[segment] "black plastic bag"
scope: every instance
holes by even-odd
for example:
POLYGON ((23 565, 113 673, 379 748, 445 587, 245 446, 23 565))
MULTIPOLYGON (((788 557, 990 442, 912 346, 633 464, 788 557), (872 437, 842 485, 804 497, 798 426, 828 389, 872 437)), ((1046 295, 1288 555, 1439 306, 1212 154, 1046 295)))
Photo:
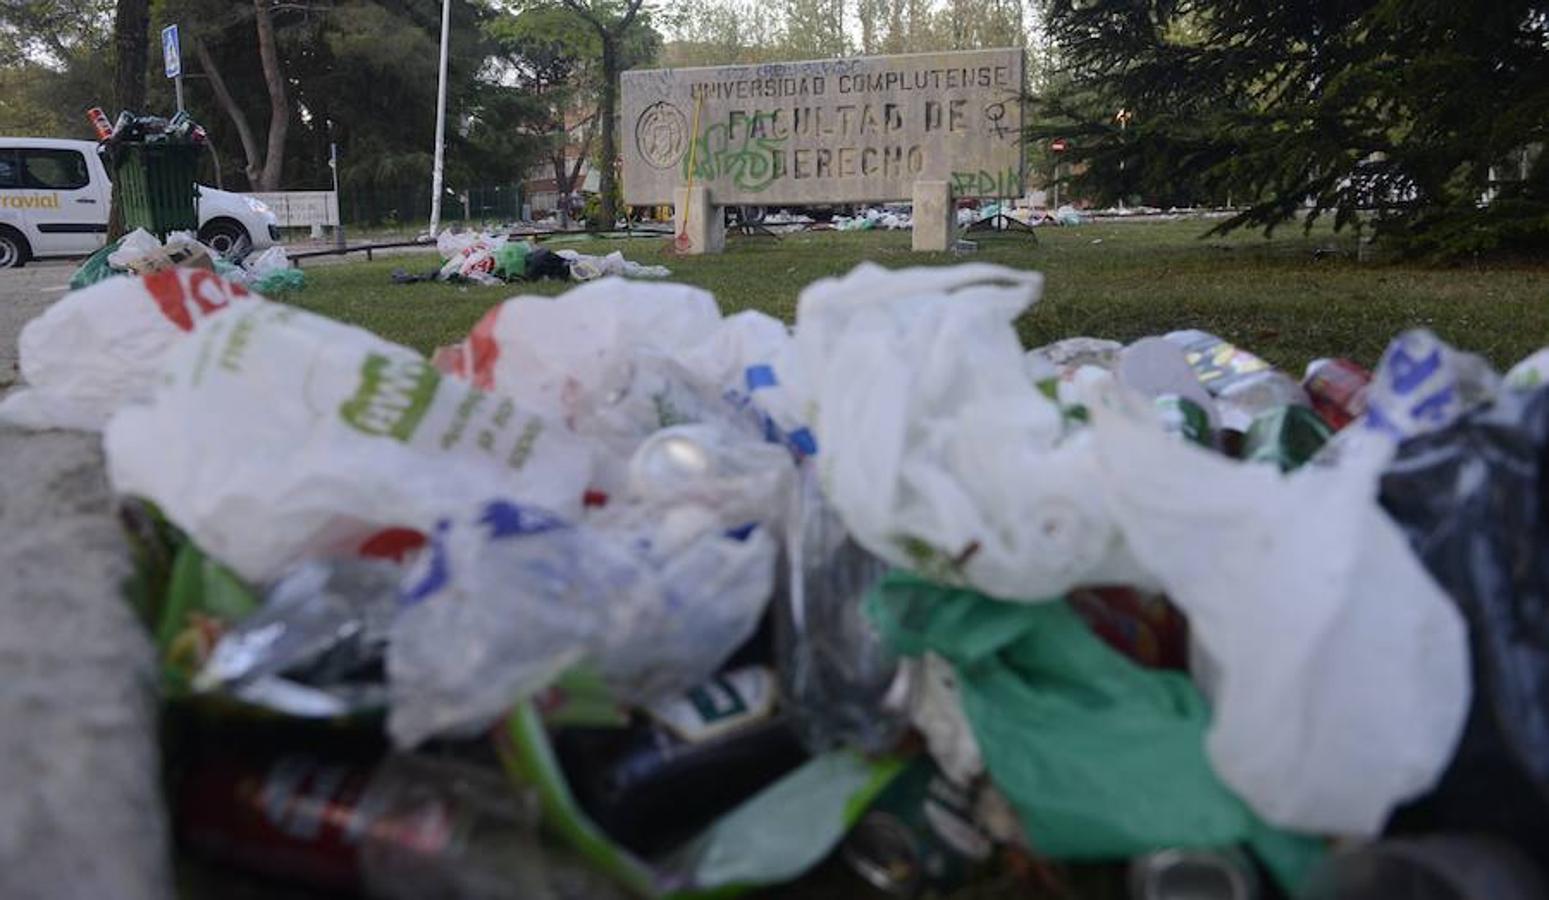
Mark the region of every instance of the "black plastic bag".
POLYGON ((570 262, 556 253, 538 246, 528 253, 525 262, 525 278, 529 281, 551 278, 566 280, 570 280, 570 262))
POLYGON ((1447 828, 1484 831, 1511 838, 1543 860, 1549 859, 1549 507, 1544 465, 1549 458, 1549 391, 1503 394, 1493 405, 1476 410, 1445 429, 1405 441, 1381 480, 1381 503, 1407 533, 1416 552, 1436 580, 1450 593, 1468 622, 1473 660, 1474 701, 1455 759, 1434 791, 1400 813, 1394 830, 1447 828))

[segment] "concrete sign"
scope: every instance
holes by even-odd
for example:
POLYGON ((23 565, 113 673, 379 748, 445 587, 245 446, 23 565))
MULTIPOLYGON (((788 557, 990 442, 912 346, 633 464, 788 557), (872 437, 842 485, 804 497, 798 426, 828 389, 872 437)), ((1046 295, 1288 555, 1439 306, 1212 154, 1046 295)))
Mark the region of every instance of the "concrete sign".
POLYGON ((713 204, 800 204, 910 200, 916 181, 946 181, 957 196, 1020 197, 1023 187, 1022 118, 1023 52, 1006 49, 840 59, 745 66, 628 71, 622 74, 622 116, 620 124, 626 203, 641 205, 672 203, 674 188, 707 187, 713 204))

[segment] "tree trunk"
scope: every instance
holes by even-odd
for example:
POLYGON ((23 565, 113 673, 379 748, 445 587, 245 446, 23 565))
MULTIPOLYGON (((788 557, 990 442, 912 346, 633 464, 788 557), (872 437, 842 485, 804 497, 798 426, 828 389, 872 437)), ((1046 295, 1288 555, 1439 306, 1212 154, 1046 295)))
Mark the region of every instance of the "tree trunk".
POLYGON ((289 110, 284 75, 281 69, 271 15, 272 0, 254 0, 260 57, 270 102, 270 119, 264 163, 259 178, 258 189, 262 191, 279 191, 283 170, 285 144, 289 123, 289 110))
POLYGON ((601 63, 602 85, 598 127, 601 131, 600 189, 601 195, 600 208, 605 230, 612 230, 617 219, 617 210, 615 202, 616 180, 617 137, 615 128, 618 82, 618 36, 611 31, 603 37, 601 63))
MULTIPOLYGON (((143 111, 146 98, 146 72, 148 57, 149 0, 118 0, 115 15, 114 31, 115 57, 113 102, 116 106, 109 116, 115 118, 117 112, 125 109, 143 111)), ((106 241, 111 242, 123 236, 125 232, 118 180, 114 179, 112 183, 106 241)))
POLYGON ((109 115, 116 117, 117 112, 126 109, 142 112, 146 99, 146 73, 148 57, 149 0, 117 0, 114 29, 115 56, 114 101, 118 107, 109 115))
POLYGON ((231 120, 238 134, 246 160, 244 171, 251 190, 260 190, 259 185, 262 169, 258 144, 245 114, 232 97, 217 66, 203 41, 195 37, 192 43, 202 69, 208 79, 216 98, 231 120))

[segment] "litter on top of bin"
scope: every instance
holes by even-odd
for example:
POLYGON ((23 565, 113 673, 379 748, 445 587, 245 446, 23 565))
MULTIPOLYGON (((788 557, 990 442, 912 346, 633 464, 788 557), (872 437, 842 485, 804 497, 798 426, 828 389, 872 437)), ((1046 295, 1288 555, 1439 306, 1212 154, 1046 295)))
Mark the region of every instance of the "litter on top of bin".
MULTIPOLYGON (((1041 860, 1134 860, 1137 880, 1192 863, 1290 894, 1348 869, 1343 856, 1310 882, 1332 841, 1480 831, 1517 848, 1526 867, 1546 863, 1542 706, 1549 640, 1535 624, 1546 389, 1537 386, 1535 356, 1503 383, 1482 361, 1421 330, 1398 335, 1373 373, 1342 359, 1317 360, 1300 381, 1214 334, 1184 330, 1124 344, 1079 337, 1027 352, 1012 326, 1042 289, 1037 274, 976 264, 891 271, 869 264, 804 289, 793 329, 758 313, 727 316, 697 287, 600 277, 557 297, 512 297, 432 361, 362 330, 259 297, 211 272, 182 268, 108 280, 66 298, 22 335, 23 391, 0 408, 12 422, 102 425, 112 484, 140 510, 144 583, 172 704, 216 729, 285 722, 292 753, 319 754, 350 733, 370 748, 312 788, 391 783, 412 794, 413 760, 452 756, 503 774, 513 808, 469 858, 522 860, 529 870, 447 888, 452 896, 560 896, 583 869, 636 896, 685 895, 791 881, 830 856, 891 891, 946 890, 977 867, 1043 872, 1041 860), (92 339, 142 352, 66 353, 81 338, 68 326, 101 305, 92 339), (39 397, 71 414, 40 414, 39 397)), ((347 882, 382 897, 402 894, 373 861, 346 864, 347 882)), ((277 786, 302 769, 268 758, 237 767, 277 786)), ((468 824, 485 818, 459 799, 440 808, 468 824)), ((198 829, 215 834, 210 809, 193 805, 198 829)), ((212 783, 235 784, 217 753, 212 783)), ((436 843, 432 870, 460 852, 436 843)), ((421 774, 426 798, 450 782, 421 774)), ((326 802, 355 810, 358 791, 326 802)))

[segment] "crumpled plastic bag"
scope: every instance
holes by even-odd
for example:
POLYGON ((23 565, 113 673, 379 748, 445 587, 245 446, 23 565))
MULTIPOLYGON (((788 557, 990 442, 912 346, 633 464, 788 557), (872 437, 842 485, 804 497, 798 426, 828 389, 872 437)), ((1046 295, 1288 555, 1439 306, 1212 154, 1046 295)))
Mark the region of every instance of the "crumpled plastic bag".
POLYGON ((432 735, 476 731, 580 661, 593 662, 620 698, 638 704, 686 689, 709 677, 753 631, 772 587, 776 545, 766 532, 756 528, 740 539, 709 528, 661 552, 637 543, 642 534, 572 523, 537 508, 496 500, 483 505, 475 516, 442 523, 406 583, 406 607, 394 623, 387 655, 392 707, 388 730, 399 745, 414 746, 432 735))
MULTIPOLYGON (((1125 857, 1168 846, 1221 846, 1247 840, 1272 846, 1303 845, 1303 862, 1316 858, 1318 842, 1268 830, 1216 776, 1201 749, 1210 712, 1185 674, 1138 667, 1100 641, 1065 603, 1007 604, 975 593, 938 586, 904 573, 891 573, 868 598, 867 611, 893 646, 907 655, 938 654, 955 667, 962 709, 976 736, 988 774, 1017 810, 1032 849, 1053 858, 1125 857)), ((1279 873, 1290 884, 1300 871, 1279 873)))
POLYGON ((1043 279, 1038 274, 986 264, 889 270, 867 263, 845 276, 814 282, 800 296, 794 355, 787 370, 796 372, 797 408, 812 411, 823 488, 856 540, 877 556, 947 584, 969 584, 995 596, 1015 600, 1055 597, 1079 583, 1144 581, 1124 555, 1117 528, 1103 505, 1098 472, 1084 432, 1065 440, 1063 415, 1030 378, 1012 322, 1037 297, 1043 279))
POLYGON ((799 472, 785 531, 786 568, 783 589, 776 594, 775 641, 783 699, 792 711, 794 725, 808 751, 817 752, 848 745, 869 752, 884 752, 895 744, 905 725, 902 701, 889 706, 896 685, 906 683, 895 657, 861 609, 864 596, 886 573, 886 564, 856 544, 818 491, 813 463, 808 459, 799 472))
POLYGON ((248 290, 203 270, 174 267, 143 276, 113 277, 67 295, 23 327, 18 341, 19 365, 26 386, 0 400, 0 421, 32 428, 69 428, 100 430, 115 410, 128 402, 148 399, 157 385, 160 369, 171 349, 199 322, 226 309, 230 303, 252 299, 248 290))
POLYGON ((120 240, 116 248, 106 256, 106 261, 111 267, 118 270, 128 270, 132 264, 162 249, 163 244, 156 236, 142 228, 136 228, 120 240))
POLYGON ((571 263, 571 277, 577 281, 588 281, 607 276, 638 278, 662 278, 670 276, 671 270, 664 266, 648 266, 626 259, 621 251, 615 251, 601 257, 582 254, 574 250, 562 249, 556 252, 571 263))
POLYGON ((1101 489, 1132 553, 1186 615, 1206 670, 1219 672, 1211 698, 1214 710, 1206 747, 1215 770, 1268 822, 1297 830, 1340 835, 1370 835, 1379 832, 1396 804, 1428 791, 1451 759, 1470 701, 1465 625, 1451 602, 1411 553, 1401 532, 1375 502, 1376 479, 1385 458, 1381 444, 1364 444, 1332 465, 1302 467, 1287 477, 1268 467, 1243 464, 1170 438, 1146 416, 1124 409, 1122 395, 1091 404, 1094 438, 1101 489))
POLYGON ((391 623, 397 612, 401 567, 387 560, 342 558, 329 560, 307 559, 289 571, 268 590, 261 608, 227 627, 191 684, 196 691, 222 689, 291 715, 339 715, 358 708, 385 704, 385 689, 371 675, 379 675, 391 623), (299 695, 305 698, 302 705, 286 701, 299 695))
POLYGON ((1507 391, 1491 406, 1466 413, 1449 426, 1404 441, 1382 477, 1382 505, 1407 532, 1416 552, 1448 591, 1469 622, 1476 694, 1468 731, 1447 776, 1427 803, 1444 828, 1491 831, 1513 837, 1537 835, 1531 846, 1540 852, 1549 829, 1549 559, 1543 550, 1549 541, 1549 516, 1544 503, 1546 450, 1549 446, 1549 389, 1507 391))
POLYGON ((502 280, 493 274, 497 264, 496 253, 507 243, 507 238, 502 235, 443 232, 437 239, 437 248, 445 262, 438 276, 442 281, 456 277, 479 284, 499 284, 502 280))
POLYGON ((1389 344, 1369 386, 1364 423, 1367 429, 1382 433, 1396 441, 1445 427, 1465 411, 1494 397, 1501 381, 1487 361, 1477 355, 1456 350, 1425 329, 1414 329, 1402 333, 1389 344))
POLYGON ((561 424, 533 414, 508 397, 485 393, 461 381, 443 378, 417 353, 356 328, 296 309, 255 299, 233 314, 213 317, 172 351, 149 403, 121 408, 104 432, 109 475, 118 492, 151 499, 198 543, 250 581, 265 582, 304 555, 350 554, 375 533, 393 526, 428 532, 443 518, 502 492, 571 515, 577 513, 592 471, 592 447, 561 424))

